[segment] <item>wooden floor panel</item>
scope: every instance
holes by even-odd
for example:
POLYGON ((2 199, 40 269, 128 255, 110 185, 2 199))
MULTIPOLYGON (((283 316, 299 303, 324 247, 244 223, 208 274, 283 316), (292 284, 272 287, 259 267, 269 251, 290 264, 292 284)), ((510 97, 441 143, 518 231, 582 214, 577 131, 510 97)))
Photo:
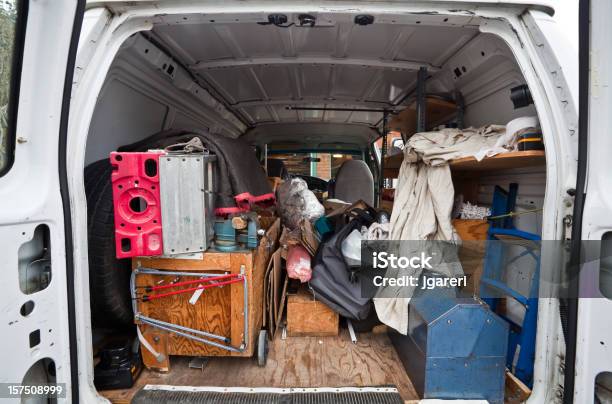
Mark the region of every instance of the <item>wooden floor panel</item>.
POLYGON ((254 359, 230 357, 216 357, 210 358, 204 370, 190 369, 188 365, 190 358, 178 357, 171 357, 171 372, 164 374, 144 370, 134 387, 129 390, 117 390, 100 392, 114 403, 129 403, 136 391, 146 384, 162 384, 200 386, 245 387, 327 387, 395 385, 404 400, 414 400, 418 397, 389 339, 386 334, 359 334, 358 344, 352 344, 346 330, 342 330, 339 336, 329 337, 288 337, 285 341, 278 338, 270 345, 270 351, 266 368, 259 368, 254 359))

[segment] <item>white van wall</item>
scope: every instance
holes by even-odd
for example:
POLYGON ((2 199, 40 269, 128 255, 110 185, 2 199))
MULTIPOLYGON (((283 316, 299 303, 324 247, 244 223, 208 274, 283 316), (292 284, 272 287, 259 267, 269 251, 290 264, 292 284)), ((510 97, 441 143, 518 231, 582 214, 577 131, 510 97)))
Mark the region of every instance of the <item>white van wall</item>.
POLYGON ((464 121, 466 127, 478 127, 490 124, 497 124, 504 125, 513 119, 522 116, 536 116, 537 112, 533 105, 515 110, 510 98, 510 88, 526 83, 515 58, 507 44, 497 36, 490 34, 480 34, 469 42, 456 54, 444 63, 441 70, 428 81, 428 91, 450 91, 455 88, 461 91, 466 107, 464 121))
MULTIPOLYGON (((495 185, 498 185, 507 190, 510 183, 515 183, 519 184, 516 206, 518 212, 541 209, 543 205, 546 186, 546 172, 544 168, 538 167, 496 171, 479 177, 478 203, 484 205, 490 205, 492 201, 495 185)), ((542 234, 542 211, 519 215, 514 218, 515 225, 518 229, 529 232, 538 234, 542 234)))
MULTIPOLYGON (((176 86, 175 77, 171 77, 143 59, 136 50, 136 41, 145 39, 138 34, 126 42, 111 67, 100 94, 90 126, 86 156, 86 164, 105 158, 120 146, 135 142, 164 129, 173 128, 195 128, 208 130, 214 132, 221 132, 218 123, 219 117, 201 100, 176 86)), ((177 68, 176 74, 186 74, 177 68)))

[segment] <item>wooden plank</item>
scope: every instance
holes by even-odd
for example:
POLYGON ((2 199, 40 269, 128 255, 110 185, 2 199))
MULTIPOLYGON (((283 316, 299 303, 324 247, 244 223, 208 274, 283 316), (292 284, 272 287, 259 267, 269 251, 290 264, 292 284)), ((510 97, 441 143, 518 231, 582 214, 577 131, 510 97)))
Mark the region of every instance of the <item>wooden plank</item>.
POLYGON ((393 209, 394 202, 392 201, 381 199, 380 198, 379 208, 389 213, 390 213, 394 210, 393 209))
POLYGON ((508 404, 517 404, 525 402, 531 394, 531 390, 520 380, 510 372, 506 370, 505 379, 505 393, 504 402, 508 404))
POLYGON ((264 304, 263 323, 265 327, 267 327, 270 336, 273 336, 276 329, 276 320, 279 309, 282 291, 281 288, 281 283, 286 276, 281 266, 281 249, 277 249, 273 254, 269 262, 264 281, 264 304))
POLYGON ((404 155, 403 153, 398 153, 385 157, 384 162, 384 166, 383 173, 385 178, 397 178, 399 174, 399 170, 403 161, 404 155))
MULTIPOLYGON (((545 166, 545 151, 534 150, 532 151, 520 151, 504 153, 485 158, 479 162, 473 157, 468 157, 452 160, 448 163, 453 171, 481 171, 500 170, 526 167, 545 166)), ((397 178, 399 173, 399 169, 404 155, 400 154, 391 156, 385 159, 385 163, 384 174, 385 178, 397 178), (398 159, 401 163, 397 166, 398 159)))
POLYGON ((154 329, 148 329, 143 332, 144 338, 148 341, 154 350, 162 355, 162 362, 158 361, 156 357, 144 347, 141 350, 143 362, 147 368, 154 369, 161 372, 168 372, 170 369, 170 365, 168 351, 168 334, 166 331, 154 329))
POLYGON ((280 296, 279 304, 278 309, 275 313, 274 320, 274 325, 275 323, 273 330, 270 326, 269 332, 270 330, 270 337, 273 338, 277 335, 282 320, 283 314, 285 310, 285 305, 289 280, 288 276, 284 277, 283 287, 280 296))
POLYGON ((132 389, 104 391, 100 393, 114 403, 129 403, 134 394, 146 384, 160 384, 192 386, 278 387, 282 388, 297 387, 323 387, 396 385, 403 400, 415 400, 419 399, 389 339, 386 334, 360 333, 357 344, 352 344, 346 330, 342 330, 339 336, 331 337, 295 337, 284 340, 277 338, 271 342, 267 365, 262 368, 258 367, 256 361, 243 358, 219 357, 211 358, 203 370, 188 368, 189 358, 176 358, 169 373, 160 373, 145 369, 132 389))
POLYGON ((203 252, 203 259, 182 259, 151 257, 137 257, 132 260, 133 268, 140 267, 164 270, 174 270, 187 272, 190 271, 217 270, 222 271, 230 267, 230 254, 221 252, 212 251, 203 252))
POLYGON ((338 334, 339 317, 340 316, 323 303, 314 299, 314 298, 305 288, 301 288, 297 294, 289 296, 287 300, 287 332, 289 336, 332 336, 338 334))
POLYGON ((545 152, 540 150, 534 150, 532 151, 519 151, 499 154, 492 157, 487 157, 479 162, 473 157, 468 157, 452 160, 450 166, 452 170, 475 171, 483 171, 508 169, 524 167, 545 166, 545 152))
POLYGON ((452 223, 462 240, 481 240, 483 241, 487 239, 487 234, 489 227, 488 220, 462 219, 453 219, 452 223))
MULTIPOLYGON (((426 103, 427 126, 431 128, 443 123, 454 116, 457 111, 457 107, 455 103, 435 97, 427 97, 426 103)), ((389 121, 389 130, 396 130, 401 132, 409 137, 415 133, 417 128, 417 124, 416 101, 389 121)))
MULTIPOLYGON (((232 273, 234 270, 247 276, 247 306, 245 309, 244 292, 244 285, 241 283, 235 283, 230 285, 231 295, 231 327, 231 345, 235 347, 246 347, 246 352, 242 354, 236 353, 230 354, 233 356, 251 356, 254 351, 254 328, 255 324, 259 324, 253 313, 256 301, 262 302, 254 296, 256 292, 253 287, 255 281, 254 276, 263 277, 263 271, 256 275, 253 274, 252 266, 253 262, 252 256, 247 257, 243 255, 231 253, 231 263, 232 273), (247 335, 245 335, 245 326, 244 328, 245 316, 248 320, 247 335)), ((264 291, 260 291, 259 296, 264 291)))
POLYGON ((299 224, 301 240, 301 243, 306 250, 313 256, 315 256, 319 246, 319 240, 315 234, 314 226, 310 221, 306 219, 302 219, 299 224))
POLYGON ((452 178, 455 195, 461 194, 463 202, 469 202, 476 205, 478 204, 478 200, 480 183, 480 174, 483 172, 471 171, 452 171, 452 178))

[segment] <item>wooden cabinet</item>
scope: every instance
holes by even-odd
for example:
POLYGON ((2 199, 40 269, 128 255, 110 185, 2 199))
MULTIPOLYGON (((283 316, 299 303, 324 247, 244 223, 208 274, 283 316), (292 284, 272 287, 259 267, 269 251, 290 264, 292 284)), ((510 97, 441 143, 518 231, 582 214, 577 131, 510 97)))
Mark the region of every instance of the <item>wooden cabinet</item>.
MULTIPOLYGON (((228 253, 206 251, 200 259, 150 258, 141 257, 133 259, 133 267, 172 271, 223 274, 244 274, 247 281, 247 309, 248 335, 245 336, 244 284, 242 282, 206 289, 194 304, 188 302, 194 293, 183 293, 148 301, 138 300, 137 309, 142 315, 163 321, 227 337, 230 345, 237 348, 244 344, 244 350, 240 352, 232 352, 153 327, 147 324, 139 324, 144 335, 155 335, 156 342, 167 340, 157 346, 167 351, 162 353, 167 356, 252 356, 256 351, 256 341, 262 325, 263 295, 263 283, 265 271, 272 252, 276 247, 280 230, 280 222, 278 219, 267 231, 256 250, 242 250, 228 253)), ((164 276, 144 274, 136 276, 136 284, 139 289, 160 283, 168 284, 177 279, 175 275, 164 276)), ((159 364, 155 358, 142 350, 145 366, 165 370, 169 366, 159 364)), ((185 276, 181 281, 188 280, 185 276)))

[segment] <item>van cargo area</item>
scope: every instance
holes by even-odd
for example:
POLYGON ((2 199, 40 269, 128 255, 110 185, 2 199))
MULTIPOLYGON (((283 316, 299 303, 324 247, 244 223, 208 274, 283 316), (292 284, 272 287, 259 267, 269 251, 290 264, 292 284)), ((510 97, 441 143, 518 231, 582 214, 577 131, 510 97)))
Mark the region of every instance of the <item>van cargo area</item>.
POLYGON ((86 197, 93 373, 98 393, 114 402, 145 402, 152 399, 209 402, 229 394, 271 394, 276 398, 295 393, 330 394, 325 402, 359 402, 359 394, 373 394, 368 402, 407 402, 424 398, 485 399, 491 402, 523 402, 539 389, 548 393, 552 382, 533 370, 536 359, 546 356, 535 343, 538 330, 555 328, 538 324, 537 285, 539 258, 519 272, 495 279, 490 266, 504 259, 491 253, 495 238, 538 242, 543 237, 545 196, 551 180, 549 146, 555 134, 547 133, 551 118, 524 72, 533 68, 526 57, 505 16, 521 16, 521 6, 502 10, 427 12, 361 12, 339 9, 304 11, 236 12, 161 11, 150 16, 144 11, 116 28, 121 44, 99 37, 102 10, 83 33, 92 41, 106 40, 113 62, 87 53, 76 64, 88 67, 75 80, 95 84, 91 63, 100 63, 99 92, 87 130, 84 179, 86 197), (366 278, 352 262, 362 261, 362 240, 463 240, 456 272, 431 275, 467 280, 437 300, 365 297, 357 285, 366 278), (505 297, 484 298, 484 288, 494 288, 505 297))

